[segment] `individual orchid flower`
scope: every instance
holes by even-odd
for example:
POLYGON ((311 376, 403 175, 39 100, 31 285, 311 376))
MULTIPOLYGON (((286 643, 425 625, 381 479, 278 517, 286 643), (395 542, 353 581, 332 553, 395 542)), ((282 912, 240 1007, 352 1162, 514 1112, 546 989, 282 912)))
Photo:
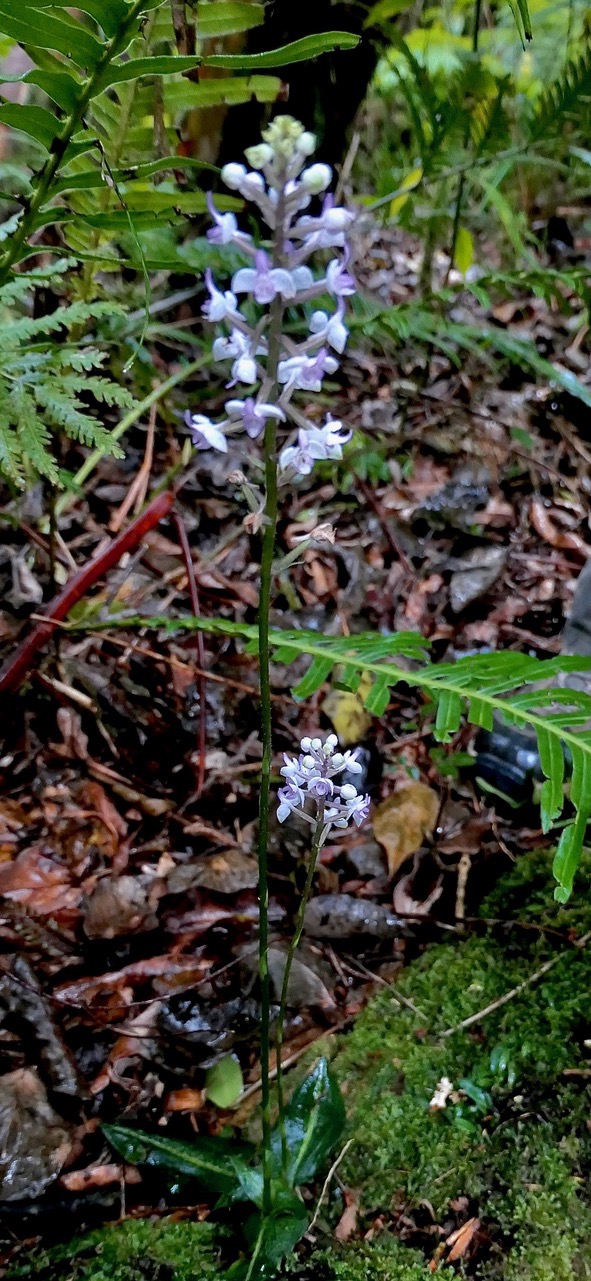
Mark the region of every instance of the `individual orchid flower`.
POLYGON ((229 338, 221 336, 214 340, 213 349, 214 359, 234 358, 232 369, 232 380, 227 384, 228 388, 240 382, 250 385, 255 384, 257 377, 257 365, 255 357, 263 348, 260 343, 253 354, 252 339, 240 330, 233 328, 229 338))
POLYGON ((331 260, 328 265, 326 271, 326 290, 336 297, 343 297, 355 294, 356 290, 355 282, 353 277, 346 269, 348 258, 346 253, 342 260, 336 259, 331 260))
POLYGON ((215 225, 207 231, 207 238, 212 244, 222 245, 235 244, 244 249, 250 249, 252 242, 252 238, 239 230, 236 217, 232 212, 221 213, 217 210, 212 195, 208 192, 207 201, 208 209, 215 225))
POLYGON ((226 438, 220 425, 214 423, 207 416, 187 411, 184 416, 184 421, 190 431, 193 445, 199 450, 213 449, 223 453, 227 453, 228 447, 226 438))
POLYGON ((341 355, 344 351, 349 337, 349 331, 343 320, 345 308, 341 297, 336 311, 331 317, 324 310, 318 310, 313 313, 310 320, 310 332, 321 339, 341 355))
POLYGON ((288 389, 298 389, 317 392, 321 390, 322 379, 326 373, 334 373, 338 368, 338 362, 326 352, 326 348, 321 348, 314 358, 306 355, 290 357, 278 363, 278 383, 286 384, 288 389))
POLYGON ((205 273, 205 282, 209 295, 209 300, 202 306, 202 314, 211 322, 218 322, 233 318, 237 313, 238 302, 235 294, 228 290, 221 292, 215 285, 211 271, 208 267, 205 273))
POLYGON ((263 433, 267 419, 272 418, 278 421, 285 421, 286 415, 279 406, 263 402, 256 402, 252 396, 244 400, 233 399, 227 402, 225 407, 230 419, 241 418, 248 436, 252 439, 256 439, 263 433))
POLYGON ((295 297, 297 290, 292 273, 280 267, 271 268, 268 256, 264 250, 259 249, 255 252, 253 268, 240 268, 232 277, 232 289, 235 294, 246 293, 252 293, 255 301, 263 306, 272 302, 279 293, 284 299, 291 299, 295 297))
POLYGON ((317 217, 304 216, 297 221, 292 231, 293 236, 307 240, 307 248, 309 252, 321 248, 344 248, 346 244, 346 237, 354 220, 355 214, 345 208, 334 205, 334 199, 332 195, 327 195, 324 200, 321 214, 317 217))

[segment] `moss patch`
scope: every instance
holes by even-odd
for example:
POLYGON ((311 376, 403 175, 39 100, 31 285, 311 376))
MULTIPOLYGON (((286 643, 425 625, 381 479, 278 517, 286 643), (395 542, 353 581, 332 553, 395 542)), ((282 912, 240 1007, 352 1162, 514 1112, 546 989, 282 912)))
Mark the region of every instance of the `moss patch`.
POLYGON ((212 1227, 208 1224, 183 1221, 129 1219, 122 1223, 98 1230, 64 1245, 29 1257, 26 1263, 13 1266, 7 1275, 7 1280, 34 1276, 42 1281, 211 1281, 220 1274, 212 1227))
MULTIPOLYGON (((347 1097, 353 1143, 341 1171, 344 1179, 359 1190, 365 1215, 388 1214, 393 1224, 403 1207, 407 1214, 427 1201, 439 1226, 450 1222, 450 1204, 466 1197, 465 1218, 476 1214, 482 1221, 481 1244, 470 1271, 481 1278, 509 1281, 577 1281, 591 1276, 591 1136, 589 1132, 591 1049, 584 1044, 591 1034, 591 948, 576 949, 554 935, 514 928, 501 938, 474 937, 431 948, 404 973, 394 989, 378 994, 362 1015, 334 1061, 347 1097), (495 1002, 557 956, 558 960, 537 982, 466 1029, 447 1034, 455 1025, 495 1002), (445 1109, 431 1110, 430 1102, 444 1076, 455 1090, 445 1109)), ((573 908, 552 905, 549 860, 540 855, 525 859, 483 908, 483 916, 521 916, 564 932, 573 926, 579 934, 591 925, 591 912, 581 893, 573 908)), ((342 1271, 342 1255, 333 1256, 331 1278, 356 1281, 362 1264, 349 1252, 353 1271, 342 1271)), ((406 1281, 417 1274, 401 1260, 377 1275, 406 1281)), ((431 1276, 426 1259, 418 1275, 431 1276)))

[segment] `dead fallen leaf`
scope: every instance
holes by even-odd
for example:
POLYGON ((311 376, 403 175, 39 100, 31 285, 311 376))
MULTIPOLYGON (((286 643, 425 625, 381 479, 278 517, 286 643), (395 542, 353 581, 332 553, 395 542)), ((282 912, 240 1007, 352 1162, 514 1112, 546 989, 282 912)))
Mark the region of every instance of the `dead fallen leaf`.
POLYGON ((140 877, 110 875, 101 879, 84 901, 83 910, 84 921, 83 926, 86 936, 91 939, 103 938, 109 939, 155 928, 158 924, 148 892, 140 877))
POLYGON ((334 1233, 335 1238, 340 1242, 347 1242, 356 1230, 359 1208, 359 1203, 358 1194, 353 1190, 345 1189, 344 1194, 345 1204, 345 1208, 335 1228, 334 1233))
POLYGON ((458 1229, 449 1236, 446 1243, 451 1249, 447 1257, 447 1262, 453 1262, 464 1256, 473 1239, 480 1227, 480 1220, 476 1217, 472 1217, 458 1229))
POLYGON ((591 548, 579 534, 573 531, 562 530, 557 528, 548 511, 541 500, 533 499, 531 506, 531 522, 537 533, 551 546, 559 549, 576 551, 586 558, 591 554, 591 548))
POLYGON ((256 860, 245 855, 236 847, 213 854, 200 856, 186 863, 176 865, 171 871, 167 879, 167 891, 171 894, 185 893, 196 887, 202 887, 221 894, 233 894, 245 889, 255 888, 258 881, 258 866, 256 860))
POLYGON ((322 704, 322 709, 332 724, 342 746, 347 746, 358 743, 364 739, 371 724, 372 718, 363 705, 364 698, 369 692, 372 682, 372 677, 363 672, 357 692, 334 689, 329 692, 322 704))
POLYGON ((56 1178, 71 1150, 70 1132, 66 1124, 50 1105, 43 1084, 34 1069, 22 1068, 0 1077, 0 1201, 7 1202, 38 1198, 56 1178))
POLYGON ((83 1192, 92 1187, 102 1187, 114 1184, 140 1184, 142 1180, 139 1170, 132 1166, 122 1166, 116 1163, 104 1163, 90 1166, 82 1170, 71 1171, 60 1177, 60 1184, 71 1192, 83 1192))
POLYGON ((386 851, 389 875, 393 876, 399 867, 423 842, 425 837, 433 830, 439 810, 439 800, 437 794, 427 785, 421 781, 409 780, 399 785, 394 794, 376 808, 373 821, 374 836, 386 851))
POLYGON ((33 846, 21 852, 13 862, 0 864, 0 896, 4 896, 26 905, 29 911, 35 915, 43 916, 78 907, 83 892, 80 887, 71 885, 69 870, 65 865, 38 846, 33 846))

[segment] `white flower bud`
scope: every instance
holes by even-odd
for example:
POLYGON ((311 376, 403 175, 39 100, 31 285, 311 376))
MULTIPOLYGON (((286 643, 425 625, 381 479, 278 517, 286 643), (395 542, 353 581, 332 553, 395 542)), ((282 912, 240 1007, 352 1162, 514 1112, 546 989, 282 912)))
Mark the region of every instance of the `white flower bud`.
POLYGON ((344 757, 342 753, 334 753, 332 759, 332 766, 338 769, 342 765, 344 761, 344 757))
POLYGON ((324 191, 329 187, 332 180, 332 170, 327 164, 317 163, 304 170, 301 175, 301 182, 311 194, 319 194, 324 191))
POLYGON ((263 168, 273 160, 273 148, 268 143, 260 143, 245 150, 245 157, 252 168, 258 170, 263 168))
POLYGON ((307 157, 313 154, 316 148, 316 138, 314 134, 306 130, 297 141, 296 146, 297 152, 301 155, 307 157))
POLYGON ((309 752, 311 745, 311 738, 308 736, 304 736, 301 740, 300 744, 302 752, 307 753, 309 752))
POLYGON ((247 173, 245 166, 236 162, 231 162, 223 166, 221 173, 222 179, 226 186, 232 190, 239 190, 247 173))
POLYGON ((340 789, 341 798, 347 801, 355 799, 358 794, 356 788, 351 784, 344 784, 340 789))
MULTIPOLYGON (((310 769, 314 768, 315 764, 314 758, 310 755, 305 755, 302 761, 302 766, 306 769, 310 769)), ((315 740, 312 740, 312 747, 315 740)))
POLYGON ((331 734, 327 736, 325 747, 330 747, 331 751, 336 747, 338 743, 338 739, 336 734, 331 734))
POLYGON ((349 228, 354 219, 354 214, 348 210, 341 207, 336 207, 326 211, 322 217, 322 221, 326 230, 333 232, 346 232, 349 228))
POLYGON ((322 740, 317 737, 311 740, 311 746, 313 750, 318 751, 322 748, 322 740))

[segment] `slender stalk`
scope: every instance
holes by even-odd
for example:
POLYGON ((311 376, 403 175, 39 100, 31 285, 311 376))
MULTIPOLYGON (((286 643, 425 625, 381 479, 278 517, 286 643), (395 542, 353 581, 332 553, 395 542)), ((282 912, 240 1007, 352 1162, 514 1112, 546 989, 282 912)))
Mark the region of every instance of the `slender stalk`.
POLYGON ((294 933, 288 948, 282 986, 276 1034, 276 1085, 278 1104, 279 1121, 281 1133, 282 1163, 284 1172, 287 1173, 289 1155, 284 1123, 284 1107, 283 1078, 281 1056, 290 977, 294 958, 300 943, 304 925, 305 910, 310 897, 324 826, 325 803, 322 799, 319 803, 317 819, 313 837, 305 882, 296 917, 294 933))
MULTIPOLYGON (((454 212, 449 266, 446 275, 446 284, 455 258, 464 196, 466 174, 462 171, 459 180, 454 212)), ((475 0, 472 40, 472 50, 474 54, 478 54, 482 4, 482 0, 475 0)), ((468 116, 464 134, 464 147, 467 147, 470 137, 470 125, 468 116)))
MULTIPOLYGON (((261 1061, 262 1160, 263 1168, 263 1214, 269 1214, 271 1209, 271 1107, 270 1084, 270 981, 268 961, 268 848, 271 775, 273 754, 269 632, 274 553, 278 512, 277 437, 276 420, 267 418, 264 438, 265 484, 264 527, 262 544, 258 628, 258 640, 262 754, 259 813, 258 868, 259 930, 259 971, 261 1002, 260 1055, 261 1061)), ((279 294, 271 305, 268 345, 267 380, 272 388, 276 389, 284 306, 279 294)), ((282 259, 284 208, 281 199, 278 205, 273 257, 277 265, 282 259)))

